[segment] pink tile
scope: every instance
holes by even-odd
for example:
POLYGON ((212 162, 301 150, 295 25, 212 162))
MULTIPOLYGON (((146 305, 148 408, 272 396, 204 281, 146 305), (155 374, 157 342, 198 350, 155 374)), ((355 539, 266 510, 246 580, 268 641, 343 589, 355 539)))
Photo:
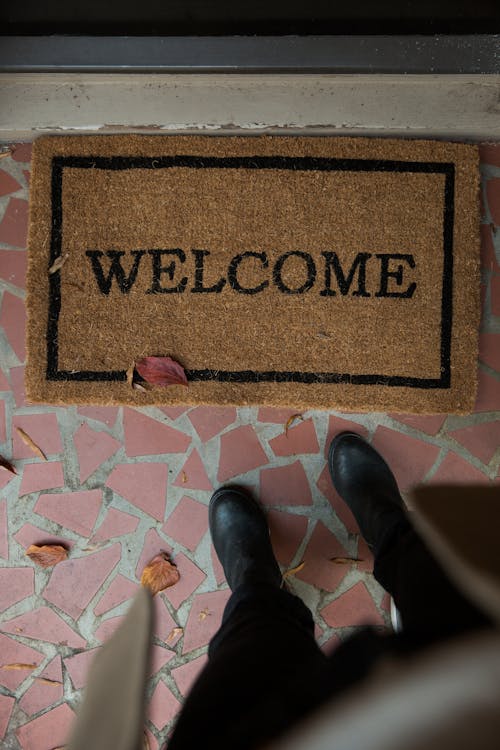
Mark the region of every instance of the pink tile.
MULTIPOLYGON (((15 475, 8 471, 2 468, 0 468, 0 490, 2 490, 5 486, 11 482, 15 475)), ((18 471, 19 473, 19 468, 18 471)))
POLYGON ((207 645, 220 626, 224 609, 231 593, 228 589, 225 590, 200 594, 195 597, 191 606, 185 631, 182 652, 184 654, 188 653, 197 648, 207 645))
POLYGON ((23 250, 8 250, 0 249, 0 278, 16 286, 21 289, 25 288, 27 262, 27 252, 23 250))
POLYGON ((299 506, 312 504, 312 496, 307 476, 300 460, 297 460, 293 463, 285 466, 262 469, 260 473, 260 487, 259 498, 261 502, 267 505, 294 505, 299 506))
POLYGON ((328 464, 326 464, 317 481, 317 486, 320 491, 329 501, 335 513, 344 525, 349 533, 355 534, 359 534, 359 527, 354 517, 349 508, 336 491, 333 485, 329 470, 328 464))
POLYGON ((220 458, 217 479, 222 483, 229 479, 252 470, 269 463, 266 455, 260 443, 254 428, 249 425, 243 425, 223 434, 220 439, 220 458))
POLYGON ((144 540, 143 548, 136 567, 136 578, 140 581, 144 567, 149 563, 151 559, 162 551, 164 551, 171 555, 171 548, 165 540, 157 533, 156 529, 152 528, 146 532, 144 540))
POLYGON ((17 729, 15 733, 23 750, 54 750, 55 748, 64 746, 67 740, 75 718, 75 715, 66 703, 63 703, 56 708, 25 724, 17 729))
POLYGON ((5 632, 22 635, 24 637, 62 645, 67 645, 73 648, 80 648, 85 647, 86 643, 84 639, 68 626, 53 610, 46 607, 40 607, 1 624, 0 629, 5 632))
POLYGON ((166 415, 170 420, 175 421, 176 420, 191 408, 188 406, 178 406, 176 407, 159 407, 160 411, 166 415))
POLYGON ((5 415, 5 402, 2 400, 0 400, 0 443, 6 442, 7 438, 6 428, 5 415))
POLYGON ((449 450, 438 469, 431 479, 431 484, 440 483, 456 483, 460 484, 477 483, 487 483, 488 479, 484 474, 455 453, 449 450))
MULTIPOLYGON (((146 739, 148 744, 144 746, 149 750, 159 750, 159 746, 158 742, 155 737, 147 726, 144 730, 144 735, 146 739)), ((162 744, 161 750, 167 750, 167 746, 162 744)))
POLYGON ((19 162, 27 163, 31 161, 32 147, 32 143, 20 143, 11 145, 11 154, 14 161, 19 162))
POLYGON ((76 559, 71 558, 56 566, 44 591, 44 598, 75 619, 79 618, 112 571, 121 559, 121 546, 118 542, 108 548, 76 559))
POLYGON ((21 496, 41 490, 59 488, 64 486, 63 468, 61 462, 45 462, 41 463, 24 464, 22 479, 19 494, 21 496))
POLYGON ((14 536, 14 538, 25 551, 32 544, 40 545, 45 544, 58 544, 70 548, 73 546, 73 542, 59 536, 55 536, 45 530, 28 523, 23 525, 19 531, 14 536))
POLYGON ((8 342, 15 353, 19 361, 23 363, 26 357, 25 340, 25 332, 26 318, 25 305, 23 300, 7 291, 5 291, 3 297, 2 304, 0 310, 0 324, 3 328, 8 342))
POLYGON ((2 169, 0 169, 0 196, 4 196, 16 192, 21 189, 21 186, 9 173, 2 169))
POLYGON ((0 694, 0 741, 4 738, 10 719, 11 713, 15 702, 15 698, 7 695, 0 694))
POLYGON ((500 268, 497 261, 492 234, 492 227, 488 224, 480 224, 481 240, 481 267, 485 270, 499 272, 500 268))
POLYGON ((182 636, 182 628, 180 633, 177 624, 170 613, 168 609, 162 594, 158 594, 153 600, 153 635, 166 644, 166 647, 173 648, 182 636))
POLYGON ((421 482, 434 464, 440 452, 439 447, 379 425, 373 438, 372 445, 383 457, 395 476, 400 490, 404 491, 421 482))
POLYGON ((135 531, 139 523, 139 518, 114 508, 109 508, 103 521, 92 538, 93 542, 105 541, 120 536, 131 534, 135 531))
POLYGON ((186 697, 195 681, 209 660, 207 654, 202 654, 202 655, 172 670, 171 673, 181 694, 186 697))
POLYGON ((334 634, 327 641, 321 645, 321 650, 328 656, 332 654, 341 644, 341 640, 338 636, 334 634))
POLYGON ((60 453, 63 450, 57 417, 55 413, 46 413, 44 414, 34 414, 23 416, 14 416, 12 423, 13 456, 17 459, 28 458, 33 458, 36 454, 32 449, 23 442, 16 428, 20 428, 34 441, 47 457, 51 455, 60 453))
POLYGON ((491 307, 492 315, 496 316, 500 316, 500 275, 493 275, 490 280, 491 307))
POLYGON ((74 443, 78 456, 80 471, 80 483, 85 482, 97 468, 114 454, 121 446, 120 442, 115 439, 105 432, 97 432, 93 430, 85 423, 79 427, 74 436, 74 443))
POLYGON ((500 411, 500 380, 496 379, 479 368, 478 373, 478 390, 476 402, 474 410, 476 413, 481 412, 500 411))
POLYGON ((342 627, 369 624, 376 625, 384 625, 384 621, 377 609, 367 589, 363 582, 359 582, 343 594, 321 610, 320 613, 330 627, 335 627, 340 628, 342 627))
POLYGON ((349 566, 336 564, 330 560, 336 557, 349 557, 348 553, 333 533, 329 531, 322 522, 318 521, 305 550, 303 558, 305 564, 303 569, 297 573, 296 577, 316 587, 329 591, 334 591, 349 571, 349 566))
POLYGON ((5 391, 10 391, 11 389, 10 385, 3 371, 0 368, 0 392, 5 391))
POLYGON ((16 367, 10 369, 10 378, 12 385, 12 392, 14 396, 15 404, 17 408, 26 406, 24 376, 25 368, 24 365, 16 367))
POLYGON ((168 467, 166 463, 137 463, 133 464, 117 464, 106 480, 106 485, 137 507, 160 522, 164 520, 167 493, 168 467))
POLYGON ((16 603, 34 594, 34 572, 33 568, 25 567, 17 567, 13 568, 0 568, 0 612, 3 612, 16 603))
POLYGON ((0 242, 2 242, 15 247, 26 248, 27 240, 28 208, 28 201, 18 198, 11 198, 9 202, 0 225, 0 242))
POLYGON ((324 452, 325 458, 328 458, 329 449, 333 438, 342 432, 352 432, 358 434, 364 438, 368 438, 368 431, 366 427, 358 423, 332 415, 330 415, 328 425, 327 436, 325 442, 325 450, 324 452))
POLYGON ((120 625, 125 619, 125 615, 120 616, 112 617, 101 623, 101 624, 96 630, 94 635, 97 641, 104 643, 108 641, 115 632, 120 625))
POLYGON ((162 527, 162 532, 192 551, 194 551, 208 529, 208 507, 184 495, 165 523, 162 527))
POLYGON ((446 414, 423 416, 415 415, 393 414, 388 415, 395 420, 415 429, 430 435, 435 436, 440 430, 446 419, 446 414))
POLYGON ((298 454, 315 453, 319 452, 319 445, 313 420, 309 418, 290 427, 288 431, 269 441, 269 444, 276 456, 289 456, 298 454))
POLYGON ((180 578, 179 582, 164 591, 164 595, 176 609, 191 595, 206 578, 206 574, 195 565, 184 553, 179 553, 174 556, 174 561, 180 573, 180 578))
POLYGON ((481 333, 479 340, 479 359, 485 364, 500 373, 500 334, 490 333, 481 333))
POLYGON ((91 535, 102 504, 102 490, 97 490, 71 492, 56 494, 41 494, 34 507, 34 511, 48 519, 54 521, 61 526, 70 529, 78 534, 87 538, 91 535))
POLYGON ((486 193, 488 205, 492 219, 496 226, 500 226, 500 178, 491 178, 486 180, 486 193))
POLYGON ((151 645, 150 661, 149 676, 152 676, 156 674, 177 655, 174 651, 167 649, 155 644, 151 645))
POLYGON ((208 477, 207 473, 197 449, 193 449, 172 485, 187 489, 204 490, 210 491, 214 488, 208 477))
POLYGON ((214 547, 211 544, 211 558, 213 571, 217 586, 219 586, 226 581, 224 571, 222 566, 216 554, 214 547))
POLYGON ((452 431, 449 434, 469 451, 473 455, 486 464, 490 462, 497 449, 500 444, 500 421, 499 420, 478 424, 452 431))
POLYGON ((182 706, 163 681, 160 679, 152 695, 147 711, 147 716, 159 731, 176 716, 182 706))
POLYGON ((98 603, 94 608, 94 613, 99 616, 107 612, 120 604, 134 597, 138 590, 138 585, 119 573, 113 580, 104 594, 100 599, 98 603))
POLYGON ((281 424, 285 427, 290 418, 298 413, 297 410, 285 408, 259 407, 257 418, 258 422, 281 424))
POLYGON ((61 658, 58 654, 39 675, 39 679, 35 679, 33 683, 30 687, 24 694, 19 702, 19 706, 27 715, 31 716, 59 702, 63 697, 63 686, 62 677, 61 658), (44 678, 47 682, 43 682, 44 678))
POLYGON ((86 407, 79 407, 76 412, 80 415, 103 423, 110 427, 114 426, 119 411, 119 407, 109 407, 90 406, 86 407))
POLYGON ((482 164, 489 164, 495 166, 500 167, 500 144, 494 143, 485 143, 479 145, 480 160, 482 164))
POLYGON ((237 417, 237 411, 235 407, 216 407, 200 406, 191 410, 189 414, 189 418, 202 442, 206 442, 224 430, 225 428, 234 423, 237 417))
POLYGON ((0 557, 8 561, 9 556, 8 551, 8 529, 7 508, 7 504, 6 500, 0 500, 0 557))
POLYGON ((292 560, 295 556, 307 530, 308 523, 307 518, 303 516, 279 511, 271 510, 267 514, 271 537, 271 541, 276 558, 280 564, 286 567, 290 566, 292 560))
MULTIPOLYGON (((0 634, 0 665, 13 664, 19 663, 26 664, 34 664, 38 666, 44 661, 45 657, 42 653, 28 646, 22 644, 6 635, 0 634)), ((13 691, 32 673, 28 670, 10 670, 0 669, 0 684, 13 691)), ((3 625, 0 625, 0 629, 5 629, 3 625)), ((16 635, 25 635, 22 633, 16 633, 16 635)))
POLYGON ((23 171, 23 175, 26 181, 28 187, 30 186, 31 174, 29 170, 21 170, 23 171))
POLYGON ((88 671, 93 660, 100 648, 94 648, 63 659, 64 660, 64 664, 70 676, 74 689, 79 690, 85 686, 87 681, 88 671))
POLYGON ((125 408, 123 418, 126 453, 129 457, 170 453, 185 453, 191 442, 191 438, 182 432, 160 422, 132 409, 125 408))

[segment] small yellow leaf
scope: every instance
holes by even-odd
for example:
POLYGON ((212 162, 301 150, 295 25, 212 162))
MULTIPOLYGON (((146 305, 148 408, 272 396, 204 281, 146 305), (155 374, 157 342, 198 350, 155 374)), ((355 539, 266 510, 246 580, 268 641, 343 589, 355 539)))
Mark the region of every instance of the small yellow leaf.
POLYGON ((364 562, 360 559, 354 558, 339 557, 335 557, 330 559, 330 563, 331 562, 335 564, 345 565, 352 564, 356 564, 360 562, 364 562))
POLYGON ((299 565, 284 572, 282 577, 285 579, 296 574, 302 570, 306 564, 303 560, 299 565))
POLYGON ((186 483, 188 480, 188 479, 187 475, 185 471, 182 471, 181 478, 182 483, 186 483))
POLYGON ((301 414, 293 414, 287 421, 285 427, 285 434, 287 437, 289 428, 292 426, 295 421, 303 421, 303 418, 301 414))
POLYGON ((206 608, 200 612, 198 616, 199 617, 199 621, 202 621, 207 618, 206 617, 211 615, 212 613, 207 609, 209 608, 206 608))
POLYGON ((181 627, 174 627, 169 634, 166 639, 166 642, 169 642, 173 640, 179 635, 183 634, 183 628, 181 627))
POLYGON ((126 378, 127 384, 131 387, 133 387, 133 378, 135 366, 135 361, 133 361, 131 365, 129 367, 126 372, 126 378))
POLYGON ((31 671, 37 668, 39 666, 34 663, 12 663, 8 664, 1 665, 1 669, 10 670, 27 670, 31 671))
POLYGON ((161 552, 154 557, 144 569, 141 578, 141 585, 150 590, 153 597, 159 592, 177 583, 180 577, 177 567, 171 562, 166 552, 161 552))
POLYGON ((64 256, 59 256, 55 259, 53 263, 49 269, 49 273, 50 275, 60 270, 69 257, 69 254, 65 254, 64 256))
POLYGON ((58 686, 62 684, 60 681, 52 680, 48 678, 42 677, 34 677, 34 680, 36 680, 44 684, 50 685, 53 686, 58 686))
POLYGON ((32 545, 26 550, 26 555, 30 557, 31 560, 41 567, 46 568, 51 567, 68 558, 68 554, 66 548, 60 545, 44 545, 40 546, 32 545))
POLYGON ((47 457, 41 449, 23 429, 19 427, 16 427, 16 430, 24 443, 37 455, 44 460, 47 461, 47 457))

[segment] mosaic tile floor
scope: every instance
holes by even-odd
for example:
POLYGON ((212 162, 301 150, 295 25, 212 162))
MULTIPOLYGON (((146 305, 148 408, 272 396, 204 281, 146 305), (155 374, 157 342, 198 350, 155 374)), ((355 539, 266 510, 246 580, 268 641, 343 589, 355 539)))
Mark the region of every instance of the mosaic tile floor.
POLYGON ((218 626, 229 591, 211 547, 207 525, 207 505, 212 489, 231 479, 254 489, 268 508, 275 552, 285 571, 305 561, 304 567, 287 580, 315 613, 318 642, 327 650, 363 622, 388 625, 388 599, 371 575, 371 560, 351 515, 331 487, 324 454, 331 437, 342 429, 354 429, 368 437, 391 464, 403 491, 422 481, 496 482, 500 478, 500 218, 500 146, 483 147, 482 310, 477 413, 467 417, 307 412, 285 433, 285 425, 293 411, 264 408, 125 408, 29 406, 23 393, 25 252, 31 147, 17 144, 0 163, 0 453, 14 462, 18 477, 0 470, 0 739, 5 750, 52 750, 63 745, 84 687, 88 665, 99 646, 119 624, 137 587, 143 566, 161 549, 171 550, 182 577, 178 584, 157 597, 153 660, 149 684, 147 732, 151 750, 162 747, 191 683, 206 661, 206 645, 218 626), (29 544, 61 540, 70 550, 69 560, 47 570, 35 567, 24 554, 29 544), (19 438, 19 426, 44 450, 49 460, 43 461, 19 438), (331 557, 359 557, 357 566, 333 564, 331 557), (8 668, 20 664, 30 668, 8 668))

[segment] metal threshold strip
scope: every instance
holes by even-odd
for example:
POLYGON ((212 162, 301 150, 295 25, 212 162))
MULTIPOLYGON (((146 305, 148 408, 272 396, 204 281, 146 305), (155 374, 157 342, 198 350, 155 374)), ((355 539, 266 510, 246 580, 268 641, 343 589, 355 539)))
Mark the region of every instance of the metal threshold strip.
POLYGON ((270 73, 393 74, 500 74, 500 34, 426 36, 422 35, 326 36, 150 36, 0 36, 0 73, 270 73))

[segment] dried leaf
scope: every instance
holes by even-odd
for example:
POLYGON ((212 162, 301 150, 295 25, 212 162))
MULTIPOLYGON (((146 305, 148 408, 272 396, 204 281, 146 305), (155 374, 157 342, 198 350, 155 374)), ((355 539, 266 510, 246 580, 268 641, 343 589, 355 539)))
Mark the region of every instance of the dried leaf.
POLYGON ((199 621, 202 621, 207 618, 206 617, 211 615, 212 614, 208 609, 208 608, 203 609, 205 610, 200 611, 199 616, 198 614, 199 621))
POLYGON ((30 557, 30 559, 41 567, 46 568, 51 567, 67 559, 68 555, 66 548, 60 545, 44 545, 40 546, 32 545, 26 550, 26 555, 30 557))
POLYGON ((37 668, 39 666, 34 663, 11 663, 7 664, 1 665, 1 669, 10 670, 27 670, 31 671, 37 668))
POLYGON ((50 685, 53 686, 57 686, 62 685, 62 682, 43 677, 34 677, 34 680, 36 680, 44 684, 50 685))
POLYGON ((69 256, 69 254, 65 254, 64 256, 61 255, 56 258, 53 263, 50 267, 48 272, 49 274, 50 275, 60 270, 67 260, 69 256))
POLYGON ((187 387, 188 383, 184 368, 177 362, 169 357, 146 357, 136 361, 136 369, 139 375, 148 383, 159 386, 181 385, 187 387))
POLYGON ((142 750, 150 750, 150 745, 148 737, 146 732, 144 730, 143 737, 142 750))
POLYGON ((302 570, 306 564, 303 560, 300 564, 284 572, 282 577, 285 579, 289 577, 294 575, 302 570))
POLYGON ((37 455, 44 460, 47 461, 47 457, 41 449, 23 429, 19 427, 16 427, 16 430, 24 443, 37 455))
POLYGON ((350 564, 356 564, 360 562, 364 562, 360 559, 354 558, 339 557, 335 557, 330 559, 330 563, 331 562, 335 564, 345 565, 350 564))
POLYGON ((0 153, 0 159, 5 158, 9 156, 11 156, 12 152, 10 148, 6 150, 1 152, 0 153))
POLYGON ((153 596, 159 592, 177 583, 180 577, 177 567, 171 562, 166 552, 161 552, 154 557, 144 569, 141 578, 141 584, 150 590, 153 596))
POLYGON ((127 384, 131 387, 133 387, 133 378, 135 367, 135 361, 133 361, 131 365, 129 367, 126 372, 126 378, 127 384))
POLYGON ((2 456, 0 454, 0 468, 2 468, 14 474, 18 473, 14 466, 6 459, 2 456))
POLYGON ((287 421, 285 427, 285 434, 287 437, 289 428, 292 426, 295 421, 303 421, 303 418, 301 414, 293 414, 287 421))
POLYGON ((181 477, 181 481, 182 483, 186 483, 188 480, 188 479, 187 475, 185 471, 182 471, 181 477))
POLYGON ((182 634, 183 632, 183 628, 181 627, 174 627, 169 634, 166 639, 167 643, 175 639, 176 637, 177 636, 182 634))
POLYGON ((141 392, 147 392, 147 388, 143 385, 139 383, 135 383, 135 381, 132 385, 133 389, 137 390, 141 392))

